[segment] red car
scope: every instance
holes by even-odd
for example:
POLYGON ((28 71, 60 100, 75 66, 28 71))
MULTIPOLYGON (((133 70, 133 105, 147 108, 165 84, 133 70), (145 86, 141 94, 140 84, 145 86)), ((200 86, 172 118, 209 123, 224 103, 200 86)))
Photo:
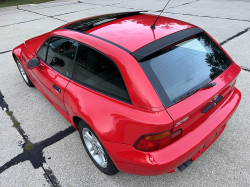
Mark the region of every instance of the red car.
POLYGON ((137 12, 123 12, 92 17, 79 20, 62 26, 50 32, 28 40, 13 50, 13 56, 24 80, 28 86, 35 86, 70 123, 78 130, 85 148, 96 167, 106 174, 113 175, 120 170, 124 172, 139 175, 157 175, 174 172, 177 167, 182 171, 204 152, 220 135, 236 109, 241 99, 241 92, 234 86, 241 69, 209 34, 197 26, 181 21, 160 16, 155 25, 155 29, 151 26, 158 16, 137 12))

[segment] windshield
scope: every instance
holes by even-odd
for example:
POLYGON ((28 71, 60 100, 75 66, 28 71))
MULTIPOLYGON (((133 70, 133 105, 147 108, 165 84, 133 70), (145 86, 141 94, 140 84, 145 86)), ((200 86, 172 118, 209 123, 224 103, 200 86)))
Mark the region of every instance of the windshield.
POLYGON ((214 79, 228 68, 232 62, 230 60, 225 54, 209 36, 204 33, 194 38, 187 40, 176 45, 161 51, 156 54, 148 60, 141 63, 140 64, 144 70, 159 96, 163 103, 165 107, 167 107, 181 100, 195 92, 199 88, 214 79))

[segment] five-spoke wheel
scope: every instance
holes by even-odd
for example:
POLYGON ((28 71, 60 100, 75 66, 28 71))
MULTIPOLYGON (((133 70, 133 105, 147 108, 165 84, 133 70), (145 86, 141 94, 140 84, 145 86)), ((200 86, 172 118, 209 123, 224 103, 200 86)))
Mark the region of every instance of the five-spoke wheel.
POLYGON ((82 120, 79 121, 78 127, 79 133, 83 144, 89 156, 97 168, 104 173, 108 175, 113 175, 117 173, 119 171, 114 164, 109 156, 107 152, 103 146, 98 138, 90 127, 82 120))
POLYGON ((106 168, 107 166, 107 161, 105 153, 100 143, 93 133, 87 128, 83 128, 82 133, 83 139, 88 150, 93 159, 103 168, 106 168))
POLYGON ((33 83, 31 82, 29 78, 22 65, 20 61, 15 57, 15 62, 16 60, 17 65, 22 77, 23 77, 24 80, 27 85, 31 87, 34 87, 33 83))

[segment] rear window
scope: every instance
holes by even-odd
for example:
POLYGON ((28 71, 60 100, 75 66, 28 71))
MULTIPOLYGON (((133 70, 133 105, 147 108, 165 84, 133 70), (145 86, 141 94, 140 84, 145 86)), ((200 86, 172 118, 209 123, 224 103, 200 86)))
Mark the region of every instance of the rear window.
POLYGON ((232 62, 230 60, 225 54, 209 36, 204 33, 194 38, 187 40, 169 48, 163 50, 159 52, 153 56, 148 60, 140 63, 159 96, 163 103, 165 107, 167 107, 185 98, 193 93, 202 86, 208 83, 214 79, 223 72, 230 66, 232 62))

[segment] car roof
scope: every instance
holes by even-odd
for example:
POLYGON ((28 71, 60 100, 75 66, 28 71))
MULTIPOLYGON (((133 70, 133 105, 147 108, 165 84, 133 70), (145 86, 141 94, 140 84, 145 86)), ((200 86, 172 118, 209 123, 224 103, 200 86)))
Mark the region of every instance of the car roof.
MULTIPOLYGON (((152 29, 149 27, 153 24, 157 17, 156 15, 145 14, 138 12, 131 12, 135 14, 132 14, 130 12, 125 15, 124 13, 119 15, 124 15, 126 16, 121 16, 117 19, 112 20, 105 23, 100 24, 85 30, 83 32, 87 34, 101 38, 107 41, 109 41, 122 47, 133 53, 135 51, 141 48, 146 45, 171 34, 187 29, 193 28, 196 26, 181 21, 170 18, 160 16, 155 25, 156 29, 152 29)), ((80 20, 67 25, 60 28, 70 28, 69 25, 76 25, 77 22, 81 22, 82 20, 80 20)), ((83 19, 84 20, 88 19, 92 22, 96 18, 100 19, 101 16, 94 17, 83 19)), ((110 15, 116 15, 120 13, 115 13, 113 14, 107 14, 110 15)), ((102 15, 104 17, 108 15, 102 15)))

